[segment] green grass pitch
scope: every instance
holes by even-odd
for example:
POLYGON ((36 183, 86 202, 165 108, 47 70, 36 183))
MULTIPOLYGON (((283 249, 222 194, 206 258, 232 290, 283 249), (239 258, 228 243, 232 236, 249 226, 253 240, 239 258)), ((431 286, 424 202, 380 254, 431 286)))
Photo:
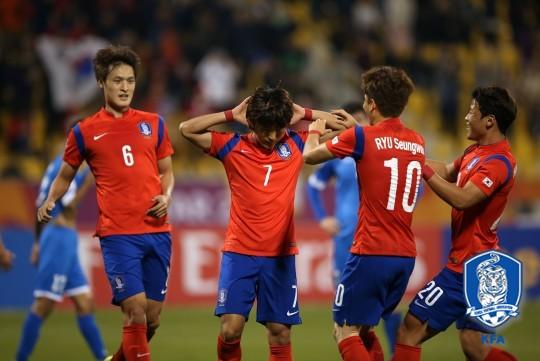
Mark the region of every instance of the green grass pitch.
MULTIPOLYGON (((207 361, 216 360, 216 341, 218 329, 218 319, 212 315, 212 307, 166 307, 162 316, 162 325, 151 344, 152 361, 207 361)), ((341 360, 331 336, 331 313, 329 305, 304 305, 302 309, 303 325, 293 328, 293 352, 295 361, 336 361, 341 360)), ((42 329, 41 336, 31 360, 40 361, 92 361, 91 354, 78 331, 73 313, 68 310, 62 310, 54 313, 42 329)), ((520 361, 540 361, 540 340, 538 326, 540 322, 540 302, 529 303, 522 307, 520 318, 498 332, 505 340, 505 344, 498 346, 508 350, 516 355, 520 361)), ((451 361, 464 360, 460 350, 455 326, 451 326, 448 331, 427 342, 423 347, 422 360, 451 361)), ((25 312, 0 312, 0 361, 12 361, 19 338, 25 312)), ((246 326, 242 343, 243 361, 267 361, 267 348, 265 330, 262 326, 251 320, 246 326)), ((115 351, 121 338, 120 328, 122 317, 118 310, 114 309, 98 310, 97 319, 109 351, 115 351)), ((377 333, 381 335, 383 331, 378 329, 377 333)))

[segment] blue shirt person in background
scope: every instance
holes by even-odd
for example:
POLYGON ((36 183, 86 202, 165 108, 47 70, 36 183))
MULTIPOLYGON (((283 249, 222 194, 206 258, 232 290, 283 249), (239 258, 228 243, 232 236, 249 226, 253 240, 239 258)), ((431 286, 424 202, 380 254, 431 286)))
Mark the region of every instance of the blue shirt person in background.
MULTIPOLYGON (((93 179, 89 174, 89 168, 80 170, 70 185, 68 192, 57 203, 52 212, 53 221, 42 228, 40 223, 36 223, 36 241, 33 246, 31 256, 31 262, 38 267, 37 280, 34 290, 34 302, 23 326, 22 333, 15 360, 20 361, 27 361, 38 340, 41 327, 43 323, 53 310, 56 302, 61 302, 65 294, 70 298, 76 309, 78 327, 90 348, 95 359, 102 361, 107 356, 100 332, 97 326, 93 313, 94 305, 87 279, 82 271, 78 255, 78 238, 75 226, 76 216, 76 206, 92 183, 93 179)), ((60 168, 63 156, 59 155, 48 166, 42 180, 36 204, 38 208, 45 200, 52 182, 55 178, 60 168)))
MULTIPOLYGON (((337 286, 349 255, 349 251, 357 224, 360 199, 357 178, 355 160, 350 157, 342 159, 333 159, 322 164, 308 179, 307 190, 308 199, 313 213, 321 228, 333 238, 333 275, 334 286, 337 286), (335 183, 334 187, 335 191, 334 216, 327 213, 321 194, 333 179, 335 183)), ((390 347, 394 349, 397 331, 402 317, 398 312, 393 312, 385 321, 384 328, 390 347)), ((369 126, 369 122, 363 110, 363 103, 347 103, 342 109, 353 115, 360 126, 369 126)))

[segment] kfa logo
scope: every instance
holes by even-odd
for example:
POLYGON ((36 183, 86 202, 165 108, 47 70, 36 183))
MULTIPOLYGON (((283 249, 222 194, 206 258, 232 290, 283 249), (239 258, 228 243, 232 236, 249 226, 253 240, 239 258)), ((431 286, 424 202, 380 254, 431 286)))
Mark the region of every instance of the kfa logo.
POLYGON ((290 148, 288 144, 286 143, 279 143, 274 147, 276 147, 276 151, 279 156, 284 160, 288 159, 291 155, 292 153, 290 148))
POLYGON ((125 285, 125 284, 122 277, 120 276, 116 276, 114 280, 115 285, 114 285, 116 290, 117 290, 120 292, 124 291, 125 285))
POLYGON ((227 293, 228 293, 227 289, 220 289, 218 293, 218 306, 224 307, 222 306, 224 306, 227 299, 227 293))
POLYGON ((145 136, 150 136, 152 133, 152 129, 149 123, 145 121, 141 121, 138 126, 141 134, 145 136))
POLYGON ((464 292, 468 307, 467 314, 488 326, 494 328, 506 322, 511 317, 518 316, 518 306, 520 301, 522 288, 522 265, 520 261, 506 254, 492 250, 478 255, 468 260, 464 266, 464 292))

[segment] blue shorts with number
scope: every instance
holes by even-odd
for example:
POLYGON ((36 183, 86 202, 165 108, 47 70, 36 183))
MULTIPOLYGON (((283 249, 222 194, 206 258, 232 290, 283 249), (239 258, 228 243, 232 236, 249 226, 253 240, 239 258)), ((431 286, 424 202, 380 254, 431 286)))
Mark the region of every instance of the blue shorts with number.
POLYGON ((34 297, 44 297, 58 302, 62 301, 64 295, 73 296, 90 292, 87 280, 82 271, 78 255, 78 238, 75 229, 57 225, 53 223, 46 226, 41 233, 39 242, 40 248, 40 253, 37 277, 36 287, 34 291, 34 297))
POLYGON ((414 299, 409 306, 409 312, 421 321, 427 323, 429 327, 437 331, 441 332, 445 330, 455 321, 457 329, 470 329, 486 333, 493 333, 494 330, 483 325, 466 315, 467 306, 464 294, 463 278, 463 274, 455 272, 445 267, 434 279, 426 284, 423 289, 419 291, 414 299))
POLYGON ((399 303, 404 293, 415 263, 415 258, 410 257, 378 256, 350 254, 343 273, 340 283, 337 288, 333 307, 334 321, 339 325, 360 325, 373 326, 377 325, 381 318, 385 318, 390 315, 399 303))
POLYGON ((245 255, 231 252, 224 252, 222 256, 217 301, 217 305, 215 309, 215 315, 220 316, 224 314, 240 314, 247 319, 256 298, 257 301, 257 322, 264 324, 270 322, 292 325, 300 324, 301 320, 299 312, 298 297, 295 263, 295 255, 270 257, 245 255))
POLYGON ((100 238, 101 248, 103 255, 105 269, 113 292, 113 304, 118 305, 128 297, 144 292, 147 298, 161 303, 165 297, 170 264, 171 248, 171 236, 169 232, 161 232, 131 235, 113 235, 100 238))

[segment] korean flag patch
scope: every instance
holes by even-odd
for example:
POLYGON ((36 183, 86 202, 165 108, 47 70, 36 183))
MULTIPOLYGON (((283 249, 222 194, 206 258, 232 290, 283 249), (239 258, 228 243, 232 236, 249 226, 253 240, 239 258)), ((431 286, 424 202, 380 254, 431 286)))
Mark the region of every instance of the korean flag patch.
POLYGON ((490 178, 486 177, 482 180, 482 183, 489 188, 491 188, 493 184, 493 182, 490 178))

